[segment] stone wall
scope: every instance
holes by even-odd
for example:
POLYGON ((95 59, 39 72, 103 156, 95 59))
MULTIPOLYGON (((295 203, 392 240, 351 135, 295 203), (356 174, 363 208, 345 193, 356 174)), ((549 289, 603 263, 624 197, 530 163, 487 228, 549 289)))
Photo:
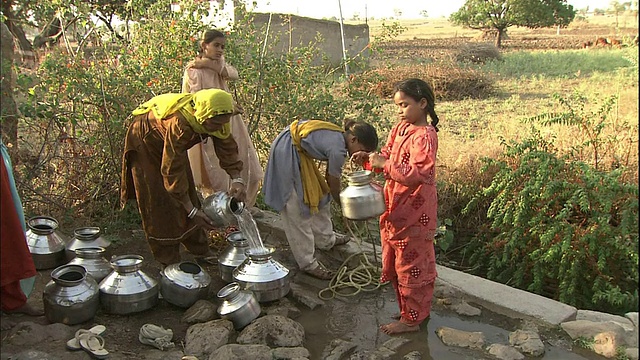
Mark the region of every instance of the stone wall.
MULTIPOLYGON (((333 66, 340 66, 343 56, 340 23, 336 21, 314 19, 286 14, 272 14, 267 48, 286 54, 290 47, 296 47, 314 42, 319 33, 324 41, 317 46, 325 52, 333 66)), ((343 25, 345 35, 345 46, 348 59, 359 56, 366 60, 370 57, 369 42, 369 28, 367 24, 353 25, 343 25)), ((255 22, 256 28, 261 29, 264 35, 269 19, 269 14, 263 13, 255 13, 255 22)))

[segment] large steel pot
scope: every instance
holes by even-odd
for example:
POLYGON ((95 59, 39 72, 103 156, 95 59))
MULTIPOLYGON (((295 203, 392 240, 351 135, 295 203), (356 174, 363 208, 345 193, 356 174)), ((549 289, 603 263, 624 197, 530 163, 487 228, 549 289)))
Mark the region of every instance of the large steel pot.
POLYGON ((89 275, 95 279, 99 283, 108 275, 113 271, 110 263, 103 256, 105 252, 105 249, 101 247, 88 247, 86 248, 79 248, 75 250, 76 257, 69 262, 68 265, 79 265, 84 267, 89 275))
POLYGON ((248 240, 241 231, 234 231, 227 235, 226 239, 229 244, 218 257, 218 262, 220 277, 227 282, 233 282, 233 270, 243 262, 247 257, 245 253, 249 248, 248 240))
POLYGON ((385 205, 384 196, 382 192, 382 188, 377 184, 372 182, 372 172, 367 170, 353 172, 347 175, 348 185, 340 194, 340 198, 343 215, 347 218, 353 220, 364 220, 380 216, 385 210, 385 205))
POLYGON ((289 275, 289 270, 281 264, 272 258, 272 253, 276 250, 272 247, 266 247, 262 249, 251 248, 246 251, 247 259, 233 271, 233 278, 240 285, 242 289, 252 291, 256 298, 260 302, 265 302, 277 300, 287 295, 290 289, 289 275))
POLYGON ((195 263, 187 261, 169 265, 161 272, 160 289, 162 296, 166 301, 179 307, 188 308, 198 300, 207 298, 211 283, 211 278, 200 266, 195 263))
POLYGON ((54 268, 64 264, 68 261, 65 256, 65 247, 68 240, 66 236, 59 232, 58 228, 59 224, 57 220, 51 217, 45 216, 37 216, 29 219, 27 222, 26 240, 34 262, 35 268, 39 270, 54 268))
POLYGON ((94 247, 100 247, 106 250, 111 244, 111 242, 104 238, 99 227, 81 227, 75 229, 73 237, 66 243, 66 256, 69 261, 76 257, 76 249, 94 247))
POLYGON ((261 309, 259 303, 251 291, 241 289, 239 283, 233 282, 218 290, 217 297, 223 300, 217 311, 221 318, 229 320, 233 323, 236 330, 243 328, 260 315, 261 309))
POLYGON ((140 270, 143 262, 143 257, 138 255, 120 255, 112 258, 110 262, 113 270, 110 274, 101 281, 99 285, 100 295, 100 302, 104 311, 113 314, 127 314, 139 312, 149 309, 157 304, 159 289, 158 282, 140 270))
POLYGON ((225 227, 231 225, 237 225, 236 215, 242 214, 245 206, 243 202, 231 197, 227 192, 219 191, 204 199, 202 206, 202 209, 205 213, 213 222, 215 227, 225 227))
POLYGON ((63 265, 53 270, 51 274, 52 280, 47 283, 43 291, 43 299, 45 316, 50 323, 63 323, 69 325, 78 324, 92 319, 95 315, 99 306, 99 295, 98 284, 91 276, 87 276, 86 270, 82 266, 76 265, 63 265))

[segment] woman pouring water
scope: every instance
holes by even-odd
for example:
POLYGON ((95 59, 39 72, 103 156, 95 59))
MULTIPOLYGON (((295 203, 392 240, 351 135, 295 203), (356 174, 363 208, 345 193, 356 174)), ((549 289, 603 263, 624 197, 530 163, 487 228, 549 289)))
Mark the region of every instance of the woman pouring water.
POLYGON ((232 95, 220 89, 205 89, 192 94, 161 94, 141 105, 131 113, 135 116, 126 133, 123 161, 121 192, 121 204, 123 208, 129 199, 136 199, 147 241, 155 259, 164 266, 180 262, 179 248, 181 243, 198 259, 207 259, 215 255, 209 248, 205 230, 215 230, 214 223, 202 210, 196 191, 187 153, 188 149, 208 138, 213 144, 221 166, 233 180, 228 194, 243 202, 246 196, 244 182, 239 176, 244 164, 238 158, 238 147, 230 131, 229 121, 234 112, 232 95))

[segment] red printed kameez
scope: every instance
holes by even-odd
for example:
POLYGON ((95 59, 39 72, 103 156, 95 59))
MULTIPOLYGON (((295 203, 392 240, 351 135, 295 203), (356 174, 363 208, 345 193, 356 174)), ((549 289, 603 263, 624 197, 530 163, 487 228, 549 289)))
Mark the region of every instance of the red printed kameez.
POLYGON ((382 249, 382 282, 391 281, 396 291, 403 323, 412 326, 418 325, 430 315, 431 305, 435 279, 437 275, 435 260, 434 239, 437 223, 437 201, 435 168, 438 143, 436 131, 433 126, 417 126, 401 121, 391 130, 386 144, 381 151, 381 155, 389 160, 383 169, 386 180, 384 190, 386 209, 380 218, 382 249))

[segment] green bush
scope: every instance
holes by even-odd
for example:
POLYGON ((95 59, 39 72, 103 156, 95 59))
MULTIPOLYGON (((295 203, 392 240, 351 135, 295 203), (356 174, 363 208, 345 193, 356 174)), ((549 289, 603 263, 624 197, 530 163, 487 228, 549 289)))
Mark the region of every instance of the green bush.
POLYGON ((486 159, 486 169, 493 168, 498 170, 491 184, 468 205, 465 211, 472 209, 478 200, 491 199, 487 214, 490 224, 486 229, 482 229, 474 240, 475 251, 470 260, 487 278, 552 298, 579 308, 618 313, 638 310, 638 185, 621 181, 622 169, 600 171, 583 162, 573 161, 566 156, 557 156, 551 143, 536 134, 521 142, 504 143, 505 151, 501 159, 486 159))

